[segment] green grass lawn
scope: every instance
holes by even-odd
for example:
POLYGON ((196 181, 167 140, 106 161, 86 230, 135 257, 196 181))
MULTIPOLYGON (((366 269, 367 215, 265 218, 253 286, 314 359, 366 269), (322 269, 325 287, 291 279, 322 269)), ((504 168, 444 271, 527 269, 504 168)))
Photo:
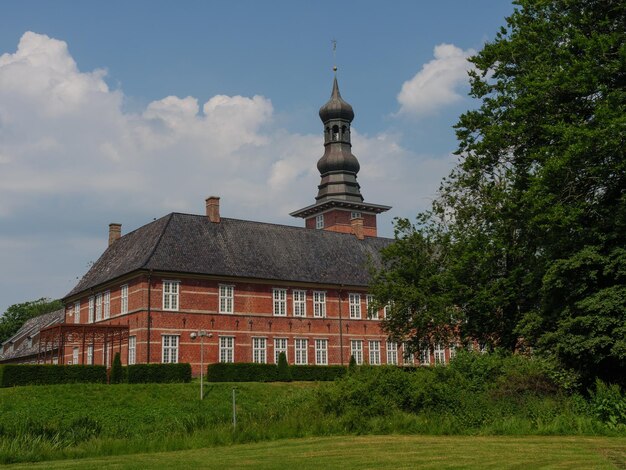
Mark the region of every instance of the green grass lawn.
POLYGON ((626 438, 564 437, 521 437, 413 436, 392 435, 388 436, 336 437, 291 439, 182 451, 70 460, 8 466, 7 469, 80 469, 84 468, 133 469, 158 468, 186 469, 191 468, 247 468, 262 469, 285 468, 339 468, 343 469, 382 468, 396 469, 401 468, 441 469, 454 468, 499 469, 507 468, 528 469, 618 469, 626 467, 626 438))

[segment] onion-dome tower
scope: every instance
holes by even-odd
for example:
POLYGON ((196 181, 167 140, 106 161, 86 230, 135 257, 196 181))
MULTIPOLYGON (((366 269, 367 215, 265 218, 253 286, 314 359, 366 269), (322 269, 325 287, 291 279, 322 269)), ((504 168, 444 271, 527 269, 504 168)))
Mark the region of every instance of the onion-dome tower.
POLYGON ((363 236, 376 236, 376 214, 389 210, 389 206, 365 203, 356 177, 361 167, 356 157, 352 154, 351 135, 350 127, 354 117, 352 106, 341 97, 337 80, 335 75, 330 100, 320 108, 319 115, 324 125, 324 153, 317 164, 321 177, 315 204, 291 213, 291 216, 305 218, 305 227, 357 234, 363 236))

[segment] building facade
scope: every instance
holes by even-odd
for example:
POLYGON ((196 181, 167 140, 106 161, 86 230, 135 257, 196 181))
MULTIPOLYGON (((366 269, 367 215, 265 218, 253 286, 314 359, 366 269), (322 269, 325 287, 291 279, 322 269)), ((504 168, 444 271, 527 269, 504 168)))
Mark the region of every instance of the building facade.
POLYGON ((452 351, 444 345, 415 357, 405 355, 402 345, 389 340, 379 327, 385 311, 373 309, 368 289, 370 267, 380 265, 380 250, 392 241, 377 236, 376 216, 391 207, 364 202, 357 179, 359 164, 351 149, 350 127, 354 114, 351 106, 342 99, 335 77, 330 100, 319 111, 324 127, 324 154, 317 164, 321 178, 315 203, 290 214, 304 219, 304 228, 225 218, 221 217, 219 197, 208 197, 204 215, 173 213, 122 236, 120 224, 109 224, 109 247, 65 299, 65 322, 80 325, 115 325, 128 327, 128 339, 123 342, 106 341, 91 344, 88 338, 63 347, 61 362, 109 364, 115 352, 120 351, 123 363, 190 362, 195 375, 200 371, 200 340, 192 334, 204 330, 211 335, 203 340, 204 362, 248 362, 275 363, 284 351, 290 364, 347 365, 352 355, 358 363, 381 364, 427 364, 447 361, 452 351))

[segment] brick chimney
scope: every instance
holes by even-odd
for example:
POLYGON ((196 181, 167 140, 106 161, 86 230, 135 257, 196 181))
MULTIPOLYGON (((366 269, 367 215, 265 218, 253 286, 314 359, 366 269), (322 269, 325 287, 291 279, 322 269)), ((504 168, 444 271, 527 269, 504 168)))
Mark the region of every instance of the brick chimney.
POLYGON ((121 229, 122 225, 118 223, 110 223, 109 226, 109 231, 108 246, 110 246, 117 240, 121 237, 121 229))
POLYGON ((211 196, 206 199, 206 215, 209 220, 214 223, 220 223, 220 198, 215 196, 211 196))
POLYGON ((362 240, 364 239, 363 218, 362 217, 359 217, 351 219, 350 224, 351 222, 351 233, 355 235, 357 239, 362 240))

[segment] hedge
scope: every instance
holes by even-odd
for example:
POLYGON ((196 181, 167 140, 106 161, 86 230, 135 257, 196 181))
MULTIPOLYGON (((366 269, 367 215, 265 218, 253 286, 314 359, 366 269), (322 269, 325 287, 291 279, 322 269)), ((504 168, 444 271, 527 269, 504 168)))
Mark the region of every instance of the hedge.
POLYGON ((73 383, 106 383, 107 377, 105 366, 95 365, 52 365, 30 364, 6 364, 0 366, 0 387, 7 387, 27 385, 39 385, 73 383))
MULTIPOLYGON (((243 363, 218 363, 214 364, 210 364, 207 369, 207 380, 210 382, 269 382, 280 381, 278 367, 273 364, 243 363)), ((292 380, 297 381, 331 381, 338 377, 343 376, 346 372, 346 367, 340 366, 290 365, 288 369, 292 380)))
POLYGON ((138 364, 127 366, 127 379, 128 383, 162 383, 187 382, 191 382, 191 365, 188 363, 168 363, 164 364, 158 363, 152 364, 138 364))

